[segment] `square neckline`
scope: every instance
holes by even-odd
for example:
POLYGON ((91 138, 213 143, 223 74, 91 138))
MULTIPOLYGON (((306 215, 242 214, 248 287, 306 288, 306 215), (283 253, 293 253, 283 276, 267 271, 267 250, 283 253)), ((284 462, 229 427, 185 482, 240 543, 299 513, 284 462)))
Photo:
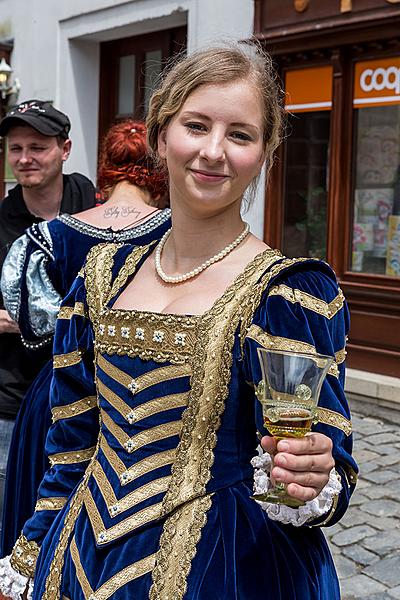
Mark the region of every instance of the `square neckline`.
MULTIPOLYGON (((241 271, 237 274, 233 280, 226 288, 222 294, 218 296, 207 310, 199 314, 177 313, 153 311, 131 308, 115 308, 109 304, 113 298, 109 298, 103 310, 109 313, 121 314, 125 315, 130 314, 139 315, 143 318, 149 318, 153 317, 162 320, 165 318, 181 320, 189 320, 195 324, 200 320, 207 317, 215 308, 230 292, 236 285, 238 281, 243 277, 247 270, 251 270, 253 264, 262 257, 270 255, 274 255, 278 258, 284 258, 278 249, 268 248, 258 253, 249 261, 245 264, 241 271)), ((138 262, 134 270, 130 275, 129 282, 130 282, 143 265, 145 261, 150 257, 150 251, 155 251, 150 247, 154 244, 150 244, 148 250, 147 255, 142 263, 138 262)), ((126 288, 129 283, 125 282, 114 296, 115 301, 117 299, 121 290, 126 288)), ((124 267, 129 257, 136 249, 129 253, 120 269, 124 267)))

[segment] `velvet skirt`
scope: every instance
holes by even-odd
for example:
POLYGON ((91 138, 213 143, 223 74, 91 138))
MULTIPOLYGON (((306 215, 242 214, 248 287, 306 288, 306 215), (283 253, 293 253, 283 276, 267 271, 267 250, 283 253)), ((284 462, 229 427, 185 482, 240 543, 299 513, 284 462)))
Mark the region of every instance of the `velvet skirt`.
MULTIPOLYGON (((302 527, 298 528, 271 521, 268 517, 250 497, 251 491, 249 484, 243 483, 214 493, 187 577, 184 600, 281 600, 340 600, 338 581, 332 559, 322 531, 317 528, 302 527)), ((86 510, 82 508, 65 551, 60 589, 55 593, 54 600, 64 597, 75 600, 85 600, 88 596, 88 586, 83 592, 82 581, 86 581, 93 593, 112 578, 117 578, 122 570, 158 551, 164 524, 163 520, 154 522, 106 547, 97 548, 86 510), (71 551, 71 538, 74 545, 75 560, 71 551), (80 574, 76 570, 78 561, 80 574)), ((68 507, 64 507, 45 540, 39 558, 33 598, 37 600, 42 598, 52 559, 59 540, 68 507)), ((116 600, 148 600, 153 580, 151 571, 120 586, 110 597, 116 600)), ((176 557, 178 570, 180 557, 176 557)))
POLYGON ((6 479, 0 550, 1 556, 9 555, 27 519, 31 517, 34 511, 37 497, 37 491, 45 472, 49 466, 45 453, 45 443, 48 430, 51 424, 51 413, 49 403, 49 393, 52 376, 52 364, 50 360, 36 378, 25 396, 18 414, 13 432, 9 453, 6 479))

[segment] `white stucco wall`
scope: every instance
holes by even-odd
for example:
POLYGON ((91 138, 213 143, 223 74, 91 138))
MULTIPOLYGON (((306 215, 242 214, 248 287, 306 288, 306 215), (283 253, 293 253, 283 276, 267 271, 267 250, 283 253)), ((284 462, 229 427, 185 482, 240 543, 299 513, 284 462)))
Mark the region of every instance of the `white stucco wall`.
MULTIPOLYGON (((14 43, 12 66, 22 85, 19 99, 37 98, 53 100, 56 106, 68 114, 72 123, 71 136, 73 143, 73 150, 67 166, 67 171, 79 171, 95 179, 98 138, 99 72, 100 42, 188 24, 188 51, 215 41, 228 38, 245 39, 252 35, 254 13, 253 0, 130 0, 126 1, 106 0, 0 0, 0 39, 12 39, 14 43)), ((256 234, 262 238, 264 193, 262 179, 256 201, 246 216, 256 234)))

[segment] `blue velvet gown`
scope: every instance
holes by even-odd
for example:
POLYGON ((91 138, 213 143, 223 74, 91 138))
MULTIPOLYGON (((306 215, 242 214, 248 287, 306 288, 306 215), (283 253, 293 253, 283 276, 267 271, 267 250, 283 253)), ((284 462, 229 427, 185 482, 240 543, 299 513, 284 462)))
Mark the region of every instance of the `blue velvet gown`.
POLYGON ((345 341, 348 324, 348 310, 330 267, 313 259, 286 259, 270 249, 254 258, 218 300, 201 316, 165 314, 112 308, 116 299, 154 248, 108 245, 91 250, 83 275, 78 277, 64 302, 57 322, 51 402, 53 419, 46 446, 52 468, 44 476, 35 513, 27 523, 13 553, 13 565, 26 574, 34 574, 33 556, 38 554, 33 599, 113 600, 338 600, 340 596, 335 569, 320 526, 335 523, 345 512, 356 480, 356 466, 351 456, 352 441, 350 416, 343 389, 345 341), (262 427, 254 387, 261 377, 256 348, 262 347, 328 354, 336 357, 322 388, 319 421, 315 429, 331 437, 336 468, 344 486, 329 513, 299 528, 272 521, 251 497, 253 472, 250 461, 257 451, 257 427, 262 427))
POLYGON ((49 402, 49 391, 52 374, 51 348, 56 319, 61 301, 69 290, 90 249, 97 244, 111 241, 126 242, 141 245, 160 238, 170 225, 170 210, 159 212, 143 224, 119 231, 101 229, 86 224, 70 215, 63 215, 49 223, 44 222, 33 226, 18 240, 10 251, 5 267, 10 273, 7 287, 4 291, 6 304, 14 318, 18 321, 25 344, 34 352, 45 354, 43 362, 48 361, 26 394, 15 423, 9 456, 6 482, 0 552, 0 556, 9 555, 26 521, 34 512, 38 487, 49 464, 44 452, 45 440, 51 421, 49 402))

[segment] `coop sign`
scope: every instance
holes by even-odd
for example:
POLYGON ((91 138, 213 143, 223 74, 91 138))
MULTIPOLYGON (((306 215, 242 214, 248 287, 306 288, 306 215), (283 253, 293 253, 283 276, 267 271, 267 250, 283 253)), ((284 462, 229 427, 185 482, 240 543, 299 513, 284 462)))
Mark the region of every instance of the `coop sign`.
POLYGON ((380 106, 390 104, 400 104, 400 56, 395 57, 357 63, 355 67, 354 104, 355 107, 368 106, 380 106))

